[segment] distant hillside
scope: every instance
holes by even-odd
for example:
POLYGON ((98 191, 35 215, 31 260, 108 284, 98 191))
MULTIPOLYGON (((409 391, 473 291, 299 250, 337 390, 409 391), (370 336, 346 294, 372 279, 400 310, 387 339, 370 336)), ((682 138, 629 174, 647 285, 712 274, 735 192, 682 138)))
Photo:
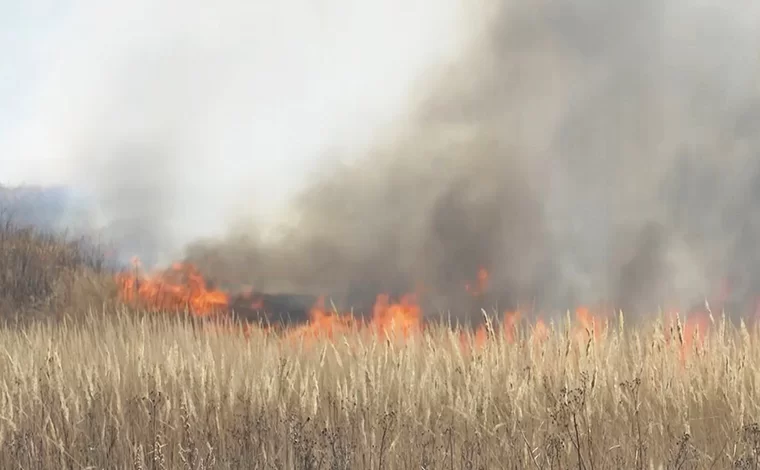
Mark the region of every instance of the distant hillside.
POLYGON ((145 266, 153 266, 156 262, 159 249, 153 240, 138 229, 129 230, 132 226, 123 227, 118 219, 104 224, 104 220, 99 220, 95 202, 84 194, 67 186, 32 186, 12 187, 0 185, 0 224, 10 221, 17 227, 32 226, 40 232, 50 234, 60 234, 64 231, 68 236, 78 238, 83 235, 107 253, 106 265, 113 267, 123 267, 128 265, 132 256, 139 256, 145 266))
POLYGON ((57 231, 66 229, 76 231, 81 230, 87 225, 88 215, 88 208, 85 200, 77 195, 72 189, 64 186, 54 186, 48 187, 32 186, 10 187, 0 185, 0 218, 7 220, 9 217, 16 225, 32 225, 44 231, 57 231))

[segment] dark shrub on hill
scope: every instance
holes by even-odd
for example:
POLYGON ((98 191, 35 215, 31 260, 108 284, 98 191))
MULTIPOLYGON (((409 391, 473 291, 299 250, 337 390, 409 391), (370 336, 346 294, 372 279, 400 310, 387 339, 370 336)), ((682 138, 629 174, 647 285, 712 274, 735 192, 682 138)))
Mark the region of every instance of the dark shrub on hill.
POLYGON ((4 319, 27 319, 45 317, 77 316, 87 312, 90 307, 96 307, 114 297, 113 284, 109 273, 105 266, 103 254, 84 239, 74 239, 64 234, 56 233, 18 222, 12 217, 0 211, 0 315, 4 319))

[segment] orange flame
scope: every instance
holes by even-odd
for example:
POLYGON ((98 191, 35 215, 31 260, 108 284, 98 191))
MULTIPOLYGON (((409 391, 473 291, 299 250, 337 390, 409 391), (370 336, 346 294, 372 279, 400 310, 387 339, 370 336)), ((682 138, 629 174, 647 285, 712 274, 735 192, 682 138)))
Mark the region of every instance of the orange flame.
POLYGON ((503 325, 505 338, 508 343, 513 343, 515 339, 516 328, 521 316, 519 311, 506 311, 504 315, 503 325))
POLYGON ((290 338, 300 338, 304 339, 315 338, 322 336, 332 339, 337 334, 344 334, 350 332, 354 325, 354 320, 352 316, 348 315, 342 315, 332 312, 326 311, 324 297, 319 297, 314 305, 309 312, 309 323, 296 328, 289 333, 290 338))
POLYGON ((710 330, 711 321, 708 313, 704 311, 698 310, 691 313, 683 320, 676 311, 670 311, 666 313, 666 341, 669 345, 672 340, 680 344, 679 353, 683 365, 696 347, 700 348, 704 346, 704 342, 708 335, 710 330), (681 326, 680 337, 678 330, 678 322, 681 321, 681 326))
MULTIPOLYGON (((120 297, 123 301, 138 303, 149 308, 165 310, 187 310, 195 316, 208 317, 214 314, 230 311, 230 299, 225 292, 210 287, 194 264, 175 263, 168 269, 150 276, 139 276, 140 260, 135 258, 131 261, 135 270, 116 275, 120 297)), ((308 324, 286 331, 285 337, 311 340, 320 336, 332 339, 336 336, 356 331, 358 327, 369 327, 381 334, 394 334, 405 338, 422 332, 424 326, 422 309, 418 301, 419 294, 409 293, 393 302, 388 294, 378 295, 372 309, 372 313, 367 322, 359 322, 350 314, 343 314, 326 310, 324 297, 320 297, 310 309, 308 324)), ((676 314, 671 313, 666 324, 666 337, 668 342, 678 341, 681 358, 683 363, 696 348, 703 347, 712 323, 707 310, 698 310, 681 319, 680 339, 673 335, 676 331, 676 314)), ((590 338, 601 340, 609 326, 605 317, 595 314, 589 307, 581 306, 574 311, 577 325, 572 329, 579 340, 586 341, 590 338)), ((503 328, 494 334, 501 334, 507 343, 515 342, 518 323, 521 317, 521 311, 508 311, 503 314, 503 328)), ((460 337, 464 349, 483 347, 491 338, 486 326, 482 325, 471 334, 472 338, 463 333, 460 337)), ((543 344, 549 337, 550 331, 543 319, 539 318, 534 322, 528 341, 535 345, 543 344)), ((468 293, 479 296, 488 289, 489 273, 482 267, 478 272, 477 283, 466 285, 468 293)), ((263 309, 264 303, 250 288, 241 297, 254 309, 263 309)), ((257 328, 250 325, 243 325, 242 335, 249 337, 257 328)), ((274 329, 260 328, 265 334, 274 333, 274 329)), ((224 330, 237 331, 237 327, 218 327, 224 330)), ((755 314, 760 315, 760 306, 755 314)))
MULTIPOLYGON (((124 301, 162 310, 182 310, 187 309, 192 315, 205 316, 225 310, 228 306, 229 300, 227 294, 219 290, 209 289, 205 280, 196 267, 190 264, 174 263, 169 269, 154 276, 144 277, 139 277, 136 269, 134 273, 122 273, 117 276, 116 280, 119 287, 120 298, 124 301)), ((139 267, 139 260, 133 259, 134 267, 139 267)))
MULTIPOLYGON (((401 335, 404 339, 422 330, 422 312, 414 294, 408 294, 404 296, 397 302, 391 302, 388 294, 382 294, 377 296, 369 326, 375 329, 378 334, 401 335)), ((325 337, 331 340, 337 334, 345 334, 355 330, 362 325, 350 314, 345 314, 334 312, 328 312, 325 308, 324 297, 320 297, 310 310, 308 323, 293 329, 286 336, 290 338, 309 341, 319 337, 325 337)))
POLYGON ((591 313, 591 310, 587 307, 583 306, 576 309, 575 314, 576 320, 579 325, 580 331, 577 332, 576 337, 581 341, 585 341, 592 337, 593 337, 595 341, 599 341, 605 332, 607 325, 604 319, 591 313))
POLYGON ((488 288, 489 282, 489 273, 486 269, 481 267, 478 271, 476 283, 474 285, 469 282, 465 284, 465 290, 473 296, 480 296, 484 294, 488 288))
POLYGON ((385 332, 389 333, 394 332, 399 333, 406 337, 413 333, 421 331, 422 325, 422 313, 415 294, 406 294, 396 303, 391 303, 389 295, 382 294, 377 296, 373 309, 372 324, 379 332, 385 332))
POLYGON ((546 341, 549 337, 549 329, 543 320, 539 318, 536 322, 533 329, 531 340, 534 344, 542 343, 546 341))
MULTIPOLYGON (((504 340, 509 344, 514 343, 517 324, 520 318, 520 311, 505 311, 503 317, 502 329, 504 340)), ((487 325, 482 324, 473 332, 473 345, 477 348, 482 348, 489 339, 487 325)), ((460 335, 460 340, 464 349, 469 349, 466 332, 462 332, 460 335)))

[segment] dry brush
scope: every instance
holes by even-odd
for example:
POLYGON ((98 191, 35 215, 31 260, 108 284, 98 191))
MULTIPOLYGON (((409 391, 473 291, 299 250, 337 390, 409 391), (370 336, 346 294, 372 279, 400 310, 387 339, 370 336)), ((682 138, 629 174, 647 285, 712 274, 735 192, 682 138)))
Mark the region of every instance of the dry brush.
POLYGON ((718 318, 714 333, 684 358, 676 335, 671 341, 655 326, 626 332, 620 324, 598 340, 581 342, 559 323, 545 341, 538 342, 524 329, 512 345, 498 337, 479 348, 462 347, 459 336, 444 326, 404 340, 355 334, 329 340, 289 343, 255 330, 247 337, 221 328, 199 328, 179 318, 128 315, 124 312, 108 311, 91 315, 84 323, 46 322, 0 330, 0 465, 4 468, 476 468, 669 468, 757 468, 760 449, 758 422, 759 347, 751 331, 718 318))

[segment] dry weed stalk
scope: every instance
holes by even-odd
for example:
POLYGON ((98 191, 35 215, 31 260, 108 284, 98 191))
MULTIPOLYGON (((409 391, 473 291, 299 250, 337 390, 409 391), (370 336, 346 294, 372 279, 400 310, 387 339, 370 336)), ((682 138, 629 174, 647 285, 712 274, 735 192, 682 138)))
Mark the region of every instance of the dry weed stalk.
POLYGON ((0 329, 0 411, 0 465, 4 467, 65 468, 128 466, 135 468, 373 468, 639 468, 663 465, 669 468, 751 468, 760 463, 755 419, 760 411, 752 393, 760 348, 745 327, 734 328, 725 318, 703 354, 689 358, 685 368, 677 350, 663 346, 664 339, 643 329, 613 328, 606 339, 571 344, 559 325, 539 347, 524 334, 514 343, 492 339, 477 350, 463 351, 447 326, 431 330, 409 344, 349 336, 332 341, 285 347, 257 332, 248 339, 214 331, 199 332, 179 319, 134 317, 123 311, 108 311, 71 324, 48 322, 0 329))

